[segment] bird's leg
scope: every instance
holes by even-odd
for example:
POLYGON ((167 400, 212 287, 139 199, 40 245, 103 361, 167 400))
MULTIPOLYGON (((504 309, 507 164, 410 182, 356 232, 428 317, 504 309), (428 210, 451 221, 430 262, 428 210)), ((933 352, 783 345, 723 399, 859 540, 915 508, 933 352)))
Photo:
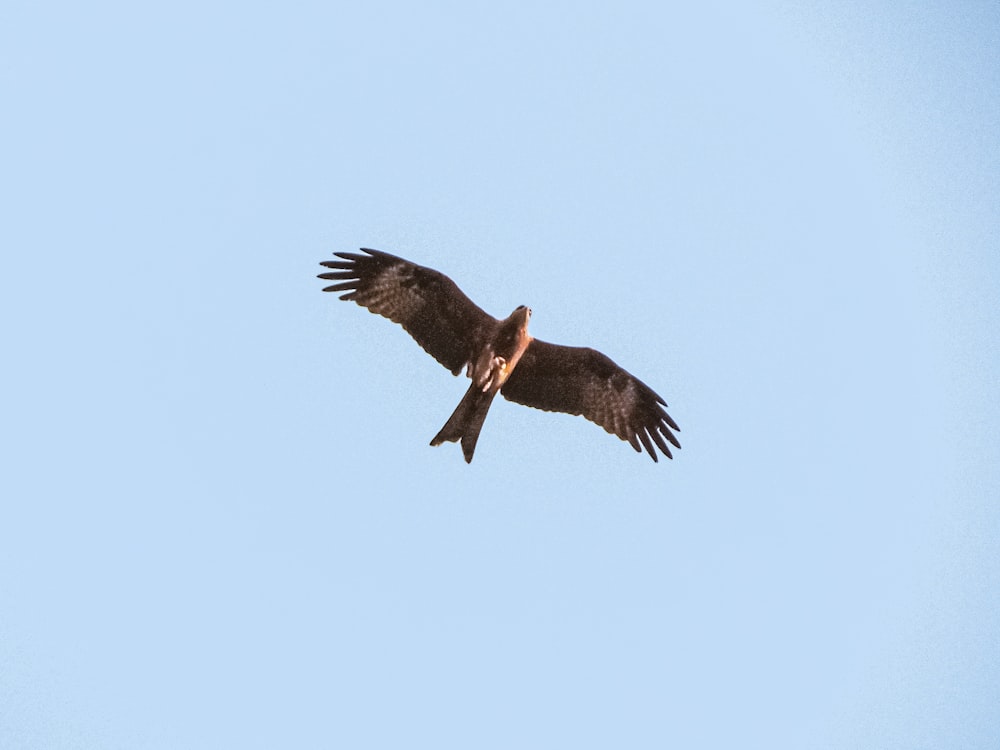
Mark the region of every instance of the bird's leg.
POLYGON ((480 353, 474 362, 470 361, 468 369, 468 373, 476 388, 485 393, 491 391, 496 392, 506 380, 512 365, 507 357, 501 356, 496 353, 492 346, 486 346, 480 353))
POLYGON ((482 392, 486 392, 496 385, 501 384, 506 379, 502 377, 505 373, 507 368, 507 360, 499 356, 494 356, 491 360, 488 375, 485 382, 482 387, 482 392))

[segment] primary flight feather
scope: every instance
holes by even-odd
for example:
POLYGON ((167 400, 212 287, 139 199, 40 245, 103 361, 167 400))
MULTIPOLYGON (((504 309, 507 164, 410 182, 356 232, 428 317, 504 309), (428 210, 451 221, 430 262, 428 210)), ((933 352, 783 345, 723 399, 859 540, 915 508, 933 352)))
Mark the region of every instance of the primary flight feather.
POLYGON ((461 402, 430 445, 460 440, 466 462, 472 461, 478 437, 491 403, 499 391, 507 400, 545 410, 581 415, 630 444, 637 451, 644 449, 657 462, 657 449, 669 458, 673 458, 668 444, 681 448, 673 431, 681 431, 665 410, 666 402, 650 388, 595 349, 555 345, 532 338, 527 331, 531 310, 522 305, 504 320, 495 319, 476 305, 444 274, 380 251, 363 248, 360 253, 334 253, 339 260, 321 262, 332 271, 319 274, 321 279, 337 282, 323 289, 327 292, 344 292, 339 299, 352 301, 401 325, 427 353, 457 376, 464 369, 472 382, 461 402))

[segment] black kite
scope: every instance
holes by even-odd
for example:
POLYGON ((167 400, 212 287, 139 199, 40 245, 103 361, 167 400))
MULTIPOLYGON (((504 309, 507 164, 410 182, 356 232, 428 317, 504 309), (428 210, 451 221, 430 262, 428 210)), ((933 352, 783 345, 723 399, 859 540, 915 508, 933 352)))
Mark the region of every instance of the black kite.
POLYGON ((496 320, 473 303, 450 278, 437 271, 376 250, 362 248, 364 254, 334 253, 341 260, 325 261, 320 265, 335 270, 318 275, 320 279, 337 281, 323 292, 347 292, 340 296, 402 325, 421 347, 456 376, 464 369, 473 382, 442 430, 431 441, 432 447, 446 441, 460 441, 466 461, 471 462, 483 422, 497 391, 510 401, 545 410, 581 415, 629 443, 639 453, 643 446, 654 461, 659 461, 654 445, 669 458, 673 458, 667 442, 680 449, 680 444, 671 430, 680 430, 664 409, 666 402, 649 387, 594 349, 556 345, 531 338, 526 329, 532 311, 522 304, 505 320, 496 320))

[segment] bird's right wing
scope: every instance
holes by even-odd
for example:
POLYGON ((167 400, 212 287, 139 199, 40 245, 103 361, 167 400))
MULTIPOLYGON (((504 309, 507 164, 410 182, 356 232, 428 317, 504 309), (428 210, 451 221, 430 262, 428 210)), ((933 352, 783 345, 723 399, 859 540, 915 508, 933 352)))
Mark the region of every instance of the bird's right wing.
POLYGON ((439 272, 380 251, 362 248, 362 253, 334 253, 341 260, 325 261, 320 264, 334 271, 320 274, 319 278, 339 282, 325 288, 325 292, 345 292, 339 299, 352 301, 401 325, 423 349, 453 373, 457 375, 469 359, 479 338, 496 327, 499 323, 469 299, 450 278, 439 272))

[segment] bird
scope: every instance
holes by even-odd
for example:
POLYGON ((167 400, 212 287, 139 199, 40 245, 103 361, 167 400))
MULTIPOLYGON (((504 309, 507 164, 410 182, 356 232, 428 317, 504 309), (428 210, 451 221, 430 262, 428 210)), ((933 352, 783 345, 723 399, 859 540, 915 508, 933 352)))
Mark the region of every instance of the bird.
POLYGON ((402 326, 425 351, 457 377, 464 368, 472 383, 448 420, 430 442, 431 447, 446 442, 460 442, 466 463, 471 463, 485 418, 497 392, 509 401, 543 410, 583 416, 632 446, 637 453, 644 448, 654 462, 658 462, 657 449, 668 458, 673 458, 669 445, 680 448, 677 423, 665 412, 666 402, 648 386, 596 349, 553 344, 532 337, 527 331, 532 309, 522 304, 502 321, 481 310, 446 274, 376 249, 362 248, 360 253, 333 252, 337 260, 321 261, 320 265, 332 270, 318 274, 319 279, 337 282, 325 287, 323 292, 342 292, 339 299, 355 303, 402 326))

